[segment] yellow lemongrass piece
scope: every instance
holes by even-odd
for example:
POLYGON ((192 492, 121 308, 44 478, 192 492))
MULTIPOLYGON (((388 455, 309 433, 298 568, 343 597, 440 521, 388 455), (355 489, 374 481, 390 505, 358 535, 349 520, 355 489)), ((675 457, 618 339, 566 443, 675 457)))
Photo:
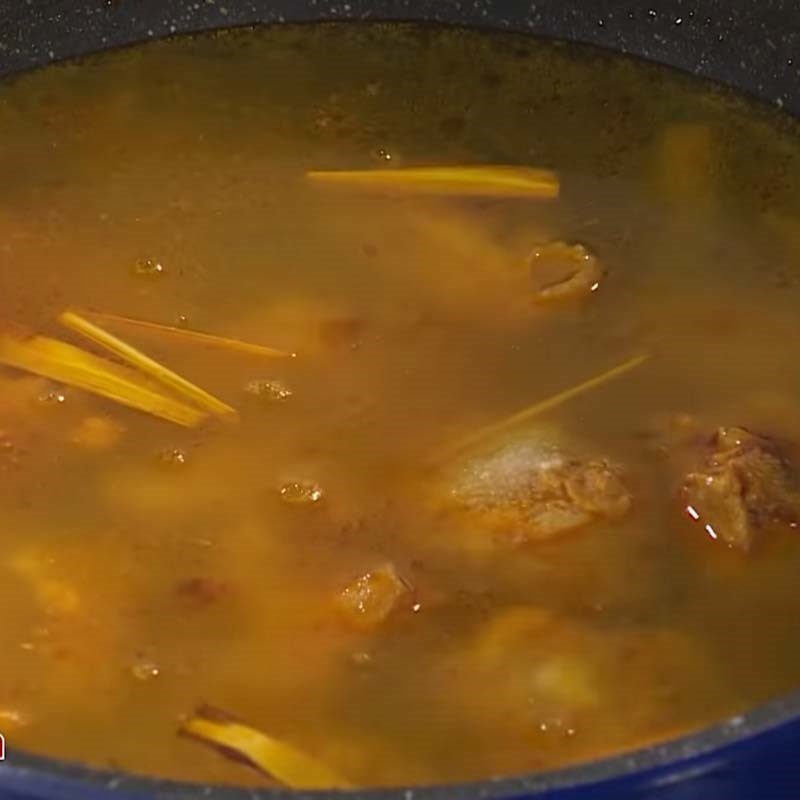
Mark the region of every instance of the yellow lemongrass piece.
POLYGON ((501 197, 519 197, 556 198, 559 193, 559 180, 555 172, 537 168, 502 165, 461 166, 438 166, 389 169, 312 171, 307 172, 307 178, 316 181, 365 188, 389 189, 438 195, 501 197))
POLYGON ((149 376, 190 400, 205 410, 217 415, 225 417, 235 416, 237 412, 230 406, 143 353, 72 311, 64 311, 58 318, 63 325, 104 347, 149 376))
POLYGON ((43 336, 4 331, 0 335, 0 364, 22 370, 87 391, 135 409, 186 427, 194 427, 207 418, 207 414, 180 401, 160 394, 144 383, 142 378, 132 371, 66 343, 43 336))
POLYGON ((492 436, 510 429, 560 405, 573 398, 600 386, 641 365, 650 358, 650 354, 640 354, 590 379, 546 399, 538 402, 498 422, 482 428, 458 441, 448 452, 454 454, 469 448, 492 436))
POLYGON ((274 348, 238 340, 218 335, 171 326, 144 320, 109 313, 80 310, 81 316, 105 324, 124 326, 166 335, 192 343, 236 351, 266 358, 293 358, 296 354, 274 348))
POLYGON ((201 709, 183 724, 181 732, 206 743, 231 752, 288 787, 298 789, 333 789, 350 788, 350 784, 329 768, 293 747, 248 726, 233 720, 212 718, 201 709))

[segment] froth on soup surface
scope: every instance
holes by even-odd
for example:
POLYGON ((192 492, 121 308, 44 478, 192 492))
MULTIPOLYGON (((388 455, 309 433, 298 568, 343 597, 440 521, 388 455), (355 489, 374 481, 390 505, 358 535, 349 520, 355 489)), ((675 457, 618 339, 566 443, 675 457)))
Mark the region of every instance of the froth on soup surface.
POLYGON ((118 358, 57 321, 71 307, 236 410, 236 419, 181 426, 26 368, 0 371, 0 602, 0 731, 19 749, 140 773, 207 782, 262 784, 368 786, 462 781, 546 769, 605 756, 699 729, 798 686, 798 497, 800 289, 800 142, 795 121, 678 74, 593 50, 507 35, 400 25, 318 25, 238 31, 158 42, 16 77, 0 88, 0 361, 29 346, 34 332, 117 363, 118 358), (488 164, 552 170, 558 197, 428 191, 404 175, 398 183, 314 180, 308 171, 381 171, 488 164), (252 769, 208 747, 211 733, 236 732, 277 746, 252 769), (296 357, 272 357, 231 347, 231 340, 265 345, 296 357), (194 330, 226 337, 222 344, 180 335, 194 330), (103 315, 115 315, 174 328, 139 327, 103 315))

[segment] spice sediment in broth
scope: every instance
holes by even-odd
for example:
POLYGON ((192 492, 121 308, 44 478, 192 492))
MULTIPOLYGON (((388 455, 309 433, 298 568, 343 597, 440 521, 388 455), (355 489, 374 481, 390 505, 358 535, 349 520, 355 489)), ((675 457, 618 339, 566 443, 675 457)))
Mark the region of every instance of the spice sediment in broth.
MULTIPOLYGON (((234 31, 166 41, 62 64, 9 80, 0 89, 0 303, 4 320, 109 356, 57 325, 59 314, 73 307, 237 411, 238 420, 184 427, 18 370, 2 371, 2 467, 0 727, 15 747, 145 774, 248 785, 301 780, 363 786, 456 781, 558 767, 697 729, 796 687, 800 650, 792 631, 800 606, 793 580, 800 565, 792 489, 800 424, 796 403, 800 226, 800 152, 795 121, 682 75, 598 51, 515 36, 407 25, 327 25, 234 31), (464 197, 307 180, 306 172, 453 165, 522 164, 558 173, 559 197, 464 197), (269 778, 177 734, 196 709, 207 702, 269 738, 246 740, 283 760, 269 778), (273 357, 127 325, 105 313, 272 347, 297 358, 273 357), (640 356, 634 367, 507 430, 497 422, 640 356), (449 450, 487 428, 477 452, 449 450), (553 285, 582 296, 555 298, 553 285), (754 463, 762 484, 745 481, 754 463)), ((214 716, 188 723, 188 732, 235 730, 214 716)))

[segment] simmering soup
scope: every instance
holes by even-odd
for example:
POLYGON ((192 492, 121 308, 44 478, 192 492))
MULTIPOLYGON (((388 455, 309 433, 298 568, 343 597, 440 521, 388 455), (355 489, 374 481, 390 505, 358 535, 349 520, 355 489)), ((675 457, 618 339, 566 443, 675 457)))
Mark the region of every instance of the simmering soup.
POLYGON ((417 26, 333 24, 244 30, 159 42, 18 76, 0 87, 0 505, 0 649, 0 730, 14 747, 132 772, 198 781, 298 787, 371 786, 452 782, 549 769, 644 746, 733 716, 798 686, 800 593, 800 371, 800 140, 794 120, 682 75, 594 50, 513 36, 417 26))

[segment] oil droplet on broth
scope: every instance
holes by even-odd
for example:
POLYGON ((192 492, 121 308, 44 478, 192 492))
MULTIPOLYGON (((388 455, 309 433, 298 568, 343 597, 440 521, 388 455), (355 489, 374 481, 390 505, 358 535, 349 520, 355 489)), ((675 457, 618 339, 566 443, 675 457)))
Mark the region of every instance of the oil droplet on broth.
POLYGON ((163 276, 166 270, 162 263, 156 259, 150 258, 144 258, 136 261, 133 268, 133 272, 135 276, 143 278, 153 278, 163 276))
POLYGON ((245 389, 246 394, 266 402, 283 402, 293 395, 292 391, 284 382, 277 380, 265 380, 260 379, 253 380, 246 384, 245 389))
POLYGON ((321 488, 314 483, 308 482, 291 482, 283 485, 280 490, 280 497, 285 503, 295 505, 308 505, 317 503, 323 499, 323 492, 321 488))
POLYGON ((133 677, 141 681, 149 681, 156 677, 160 674, 160 668, 156 663, 148 659, 142 659, 137 661, 131 666, 130 671, 133 677))
POLYGON ((391 151, 384 147, 377 147, 371 154, 374 160, 380 163, 391 164, 395 159, 395 157, 391 151))
POLYGON ((367 669, 373 666, 374 662, 373 654, 368 651, 360 650, 362 651, 356 651, 350 654, 349 659, 349 663, 352 667, 360 669, 367 669))
POLYGON ((185 465, 188 459, 187 453, 182 448, 166 448, 158 453, 158 461, 162 464, 169 467, 172 466, 179 467, 185 465))
POLYGON ((67 396, 65 392, 60 390, 53 390, 42 394, 38 397, 39 402, 45 405, 60 405, 65 403, 67 399, 67 396))

